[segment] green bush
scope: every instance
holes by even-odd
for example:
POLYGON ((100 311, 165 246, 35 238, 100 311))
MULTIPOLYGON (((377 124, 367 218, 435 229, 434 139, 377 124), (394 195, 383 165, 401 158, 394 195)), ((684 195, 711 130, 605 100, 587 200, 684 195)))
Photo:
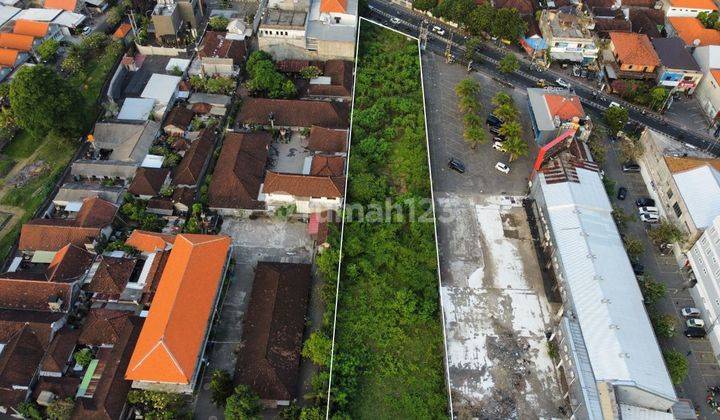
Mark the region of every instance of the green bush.
POLYGON ((678 385, 682 383, 688 375, 689 365, 685 356, 681 352, 673 350, 663 352, 665 362, 673 384, 678 385))

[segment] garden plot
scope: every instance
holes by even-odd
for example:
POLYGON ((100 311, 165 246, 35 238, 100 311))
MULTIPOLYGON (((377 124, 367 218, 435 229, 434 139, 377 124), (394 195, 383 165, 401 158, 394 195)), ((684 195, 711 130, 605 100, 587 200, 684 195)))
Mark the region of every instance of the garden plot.
POLYGON ((442 286, 441 293, 444 307, 451 386, 455 411, 485 418, 529 418, 558 416, 561 397, 552 360, 548 355, 545 334, 549 329, 551 308, 545 296, 541 277, 521 199, 495 196, 472 197, 449 194, 437 198, 437 213, 456 216, 450 220, 442 220, 438 226, 441 252, 442 286))

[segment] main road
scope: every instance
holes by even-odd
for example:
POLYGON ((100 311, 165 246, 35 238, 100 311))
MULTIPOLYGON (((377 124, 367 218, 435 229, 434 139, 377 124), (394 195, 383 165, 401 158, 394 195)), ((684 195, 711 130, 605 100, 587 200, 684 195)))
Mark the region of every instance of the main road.
MULTIPOLYGON (((675 139, 720 157, 720 144, 712 138, 694 131, 690 131, 676 125, 657 114, 629 104, 613 96, 600 92, 588 84, 574 83, 572 87, 583 103, 597 112, 602 113, 612 101, 619 102, 628 109, 630 121, 663 133, 675 139)), ((476 55, 482 59, 477 63, 473 63, 473 67, 491 74, 499 80, 519 88, 535 87, 540 78, 550 82, 566 75, 550 70, 541 70, 531 64, 526 60, 519 60, 520 68, 515 73, 503 74, 498 71, 497 64, 506 52, 488 43, 482 43, 478 48, 476 55)), ((380 0, 369 0, 370 18, 414 36, 419 36, 420 26, 431 18, 399 5, 380 0), (389 20, 393 18, 400 19, 396 24, 389 20)), ((445 31, 443 36, 428 30, 427 36, 426 49, 442 55, 446 53, 448 44, 451 44, 451 51, 456 60, 461 60, 465 53, 464 45, 467 38, 458 30, 436 22, 426 23, 425 27, 439 26, 445 31)))

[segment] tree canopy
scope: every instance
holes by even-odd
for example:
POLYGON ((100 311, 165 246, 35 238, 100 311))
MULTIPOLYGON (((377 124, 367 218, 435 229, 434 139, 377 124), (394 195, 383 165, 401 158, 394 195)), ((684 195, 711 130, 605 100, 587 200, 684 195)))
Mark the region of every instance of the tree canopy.
POLYGON ((51 131, 55 131, 65 134, 77 134, 81 125, 80 112, 83 107, 83 100, 78 91, 74 89, 52 69, 44 65, 37 65, 29 67, 22 67, 16 74, 10 85, 10 99, 11 107, 15 120, 19 126, 28 131, 36 138, 44 137, 51 131))
POLYGON ((261 51, 256 51, 251 54, 246 63, 246 71, 249 77, 247 82, 247 86, 254 94, 266 96, 270 98, 291 98, 298 94, 293 82, 276 70, 275 65, 268 53, 261 51))
POLYGON ((261 408, 259 401, 259 397, 246 385, 238 385, 234 390, 233 394, 227 399, 224 413, 227 420, 244 420, 257 418, 261 408))
POLYGON ((664 359, 673 384, 677 385, 683 382, 687 376, 689 366, 687 358, 681 353, 675 350, 672 350, 663 352, 664 359))
POLYGON ((518 60, 516 56, 512 52, 508 52, 500 61, 498 67, 501 72, 506 73, 510 73, 514 72, 519 69, 520 65, 518 60))
POLYGON ((615 135, 624 128, 628 121, 629 116, 626 108, 618 106, 609 106, 604 113, 604 118, 610 130, 611 134, 615 135))

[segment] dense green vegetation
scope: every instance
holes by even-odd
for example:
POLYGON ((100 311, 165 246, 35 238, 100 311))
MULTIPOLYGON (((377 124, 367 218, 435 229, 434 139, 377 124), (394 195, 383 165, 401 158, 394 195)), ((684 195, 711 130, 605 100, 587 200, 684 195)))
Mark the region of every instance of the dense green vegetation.
POLYGON ((510 41, 516 41, 526 33, 527 24, 516 8, 494 8, 489 1, 479 5, 475 0, 412 0, 413 7, 425 11, 430 11, 434 16, 443 18, 456 23, 474 35, 485 34, 510 41))
POLYGON ((389 216, 384 219, 346 215, 333 371, 332 410, 335 416, 355 418, 447 418, 447 395, 444 380, 442 326, 440 318, 434 227, 432 220, 417 220, 426 210, 431 217, 430 185, 417 43, 397 34, 364 22, 361 28, 349 174, 348 206, 384 206, 387 198, 396 205, 389 216), (415 210, 416 219, 409 220, 410 208, 415 210))
POLYGON ((463 122, 464 128, 463 137, 470 145, 473 150, 479 145, 487 141, 486 133, 481 116, 479 115, 482 110, 482 106, 478 98, 481 89, 479 83, 475 80, 471 78, 467 78, 458 83, 455 87, 455 92, 458 98, 458 104, 459 110, 463 115, 463 122))
POLYGON ((274 62, 269 54, 263 51, 254 51, 249 57, 246 63, 245 68, 248 78, 246 85, 249 90, 256 96, 262 96, 275 99, 278 98, 292 98, 297 95, 297 91, 292 81, 288 79, 281 73, 276 70, 274 62))

